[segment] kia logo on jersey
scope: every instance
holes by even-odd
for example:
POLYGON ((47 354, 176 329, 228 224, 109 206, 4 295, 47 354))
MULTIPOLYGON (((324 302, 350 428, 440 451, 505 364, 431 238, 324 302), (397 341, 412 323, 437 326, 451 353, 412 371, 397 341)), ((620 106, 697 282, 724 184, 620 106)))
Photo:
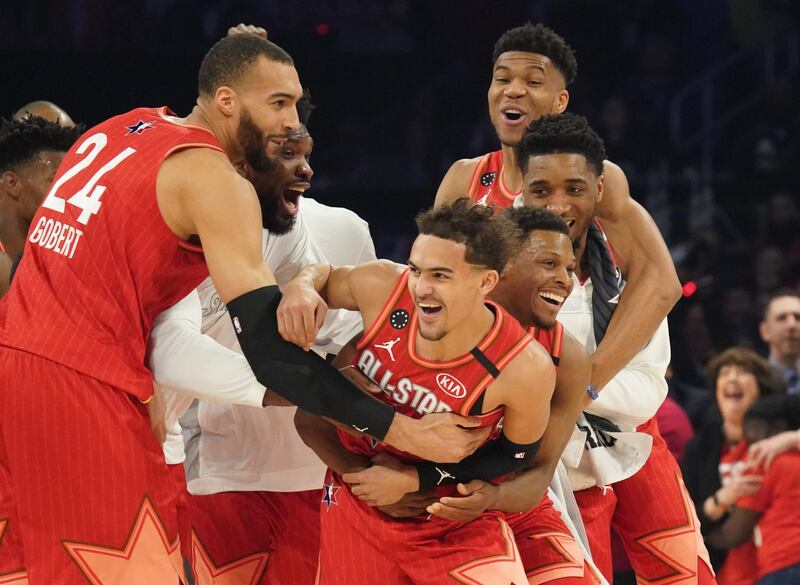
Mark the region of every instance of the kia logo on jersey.
POLYGON ((436 376, 437 384, 441 390, 451 397, 458 399, 464 398, 467 393, 465 386, 457 379, 453 376, 447 373, 441 373, 436 376))

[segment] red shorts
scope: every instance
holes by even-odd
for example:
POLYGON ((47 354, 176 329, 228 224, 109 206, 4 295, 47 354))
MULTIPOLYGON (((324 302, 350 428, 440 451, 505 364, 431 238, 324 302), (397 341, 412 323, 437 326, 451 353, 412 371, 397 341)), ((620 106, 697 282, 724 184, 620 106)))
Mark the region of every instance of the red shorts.
POLYGON ((579 545, 555 508, 546 493, 536 508, 527 512, 515 514, 506 514, 506 520, 514 533, 517 546, 530 584, 589 585, 596 583, 593 573, 586 563, 579 545))
MULTIPOLYGON (((76 585, 118 583, 152 583, 177 584, 183 573, 177 531, 175 474, 169 475, 160 446, 152 431, 146 407, 130 395, 60 365, 26 353, 0 347, 0 518, 5 525, 0 546, 0 574, 27 572, 29 585, 76 585)), ((15 582, 7 574, 0 583, 15 582)))
POLYGON ((443 583, 488 584, 526 584, 527 580, 509 527, 498 513, 486 513, 474 521, 466 524, 450 522, 434 517, 430 519, 423 517, 401 520, 392 519, 358 500, 335 474, 329 471, 323 491, 321 510, 321 544, 318 583, 326 585, 374 585, 439 585, 443 583))
POLYGON ((595 487, 575 492, 591 547, 593 561, 610 582, 612 577, 611 527, 618 533, 640 584, 674 585, 715 583, 693 504, 685 487, 679 467, 660 435, 654 418, 636 430, 653 435, 653 447, 647 462, 634 476, 616 483, 610 488, 595 487))
POLYGON ((321 496, 320 490, 298 492, 227 492, 211 495, 190 497, 186 523, 191 527, 191 542, 184 549, 184 555, 190 559, 197 585, 211 585, 226 575, 240 585, 314 585, 319 555, 319 508, 321 496))

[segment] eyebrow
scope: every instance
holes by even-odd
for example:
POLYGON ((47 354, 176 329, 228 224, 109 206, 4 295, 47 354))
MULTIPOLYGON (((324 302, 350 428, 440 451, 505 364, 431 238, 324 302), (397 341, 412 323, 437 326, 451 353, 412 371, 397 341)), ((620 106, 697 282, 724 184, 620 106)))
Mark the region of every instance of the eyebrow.
MULTIPOLYGON (((539 185, 548 184, 551 182, 544 179, 534 179, 527 184, 532 185, 539 185)), ((582 183, 587 184, 587 180, 580 178, 569 178, 564 181, 570 183, 582 183)))
POLYGON ((417 266, 411 261, 409 260, 407 264, 410 267, 420 271, 437 272, 443 272, 452 273, 456 272, 451 268, 447 267, 434 267, 426 268, 422 269, 417 266))
MULTIPOLYGON (((545 69, 543 65, 532 63, 524 66, 527 69, 535 69, 539 70, 545 74, 545 69)), ((506 70, 510 71, 510 67, 506 65, 497 65, 494 69, 495 73, 496 72, 502 69, 502 70, 506 70)))
POLYGON ((294 100, 298 99, 295 95, 284 92, 277 92, 270 94, 267 98, 268 100, 280 97, 289 99, 294 100))

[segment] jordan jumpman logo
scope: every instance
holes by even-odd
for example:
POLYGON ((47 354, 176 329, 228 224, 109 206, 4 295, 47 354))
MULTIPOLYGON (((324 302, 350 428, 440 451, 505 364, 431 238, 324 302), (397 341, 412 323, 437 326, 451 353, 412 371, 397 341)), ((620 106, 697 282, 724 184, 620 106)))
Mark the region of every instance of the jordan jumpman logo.
POLYGON ((455 477, 446 471, 441 469, 437 467, 434 468, 439 472, 440 476, 440 478, 437 483, 437 485, 441 484, 445 479, 455 479, 455 477))
POLYGON ((375 344, 375 347, 386 350, 388 352, 392 362, 396 362, 393 352, 393 347, 400 341, 400 337, 393 339, 381 344, 375 344))

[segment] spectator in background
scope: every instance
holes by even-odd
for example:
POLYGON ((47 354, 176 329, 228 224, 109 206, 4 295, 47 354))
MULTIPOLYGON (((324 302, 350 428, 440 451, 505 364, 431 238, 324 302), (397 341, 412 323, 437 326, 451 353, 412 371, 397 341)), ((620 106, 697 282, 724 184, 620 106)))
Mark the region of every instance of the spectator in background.
MULTIPOLYGON (((800 580, 800 525, 797 521, 797 510, 800 505, 800 453, 795 450, 779 455, 768 469, 749 469, 748 473, 763 473, 763 483, 757 492, 739 498, 727 517, 724 523, 707 535, 707 542, 721 548, 734 548, 754 539, 756 543, 759 585, 796 585, 800 580)), ((800 396, 765 396, 748 410, 745 416, 743 429, 745 440, 751 444, 786 432, 793 425, 788 414, 797 409, 800 396)))
POLYGON ((769 362, 779 371, 786 383, 789 394, 796 394, 800 392, 800 293, 785 288, 772 295, 767 303, 760 326, 760 334, 763 341, 769 346, 769 362))
MULTIPOLYGON (((708 413, 709 421, 688 444, 682 463, 684 479, 701 521, 703 532, 707 533, 717 527, 724 520, 728 510, 740 497, 755 493, 760 487, 761 482, 759 477, 742 475, 747 457, 747 445, 743 438, 742 427, 746 411, 763 396, 785 393, 785 383, 766 360, 751 350, 735 347, 727 350, 711 360, 707 369, 709 384, 715 389, 717 409, 708 413)), ((719 585, 754 583, 757 568, 756 553, 753 543, 749 541, 731 550, 726 557, 724 550, 708 548, 717 573, 719 585)))

